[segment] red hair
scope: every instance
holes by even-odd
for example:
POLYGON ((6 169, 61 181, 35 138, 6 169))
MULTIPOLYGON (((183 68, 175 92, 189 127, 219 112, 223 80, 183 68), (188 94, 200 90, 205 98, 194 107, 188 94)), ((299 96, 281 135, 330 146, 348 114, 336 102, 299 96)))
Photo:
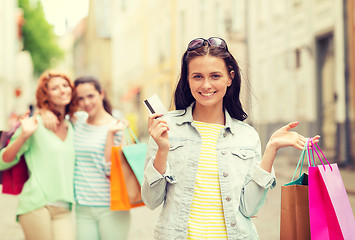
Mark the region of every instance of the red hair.
POLYGON ((51 71, 46 71, 39 77, 37 89, 36 91, 37 107, 41 109, 46 109, 51 111, 57 115, 58 119, 66 117, 64 116, 60 116, 59 112, 55 110, 55 108, 53 104, 49 99, 48 92, 48 82, 53 78, 58 77, 62 78, 68 82, 72 91, 72 99, 70 103, 65 107, 65 115, 68 115, 67 114, 71 117, 73 117, 73 115, 77 108, 77 105, 75 99, 75 93, 74 86, 70 78, 66 75, 65 74, 51 71))

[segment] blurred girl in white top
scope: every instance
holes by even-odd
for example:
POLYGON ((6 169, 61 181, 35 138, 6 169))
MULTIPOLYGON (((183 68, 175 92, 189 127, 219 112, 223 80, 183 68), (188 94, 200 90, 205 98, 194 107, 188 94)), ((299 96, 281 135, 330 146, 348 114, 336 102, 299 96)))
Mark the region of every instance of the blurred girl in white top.
POLYGON ((117 146, 121 144, 124 126, 120 120, 117 120, 111 116, 112 108, 103 91, 98 80, 90 76, 83 76, 74 81, 75 89, 79 107, 87 114, 76 114, 77 118, 74 127, 74 143, 76 155, 74 178, 74 186, 76 206, 77 240, 103 240, 126 239, 128 233, 130 221, 130 215, 129 211, 110 211, 110 183, 111 149, 113 145, 117 146))

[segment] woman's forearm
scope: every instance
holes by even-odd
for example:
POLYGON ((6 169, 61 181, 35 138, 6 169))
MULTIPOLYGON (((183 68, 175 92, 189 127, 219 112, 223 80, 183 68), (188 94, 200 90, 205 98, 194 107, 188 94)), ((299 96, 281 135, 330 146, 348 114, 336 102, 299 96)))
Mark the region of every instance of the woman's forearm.
POLYGON ((110 132, 108 132, 105 146, 105 160, 106 162, 110 162, 111 160, 111 154, 112 148, 114 145, 114 133, 110 132))
POLYGON ((13 162, 11 161, 15 160, 16 156, 24 143, 29 139, 22 134, 17 138, 12 142, 12 143, 7 146, 5 151, 4 152, 2 157, 4 162, 13 162))
POLYGON ((166 166, 168 151, 163 151, 158 149, 158 150, 155 157, 154 162, 154 167, 159 173, 163 175, 164 174, 166 170, 166 166))
POLYGON ((260 167, 266 171, 270 173, 271 172, 274 161, 277 151, 277 149, 269 142, 266 147, 265 151, 263 155, 262 160, 260 163, 260 167))

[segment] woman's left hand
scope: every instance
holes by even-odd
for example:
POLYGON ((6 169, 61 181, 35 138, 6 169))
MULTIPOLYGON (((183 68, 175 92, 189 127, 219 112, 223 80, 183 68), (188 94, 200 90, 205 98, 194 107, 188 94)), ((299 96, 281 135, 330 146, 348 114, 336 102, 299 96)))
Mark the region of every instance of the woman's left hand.
MULTIPOLYGON (((296 148, 300 150, 303 150, 304 146, 306 143, 307 139, 303 136, 296 132, 290 130, 298 126, 299 122, 292 122, 282 127, 273 133, 268 143, 268 147, 271 147, 276 151, 281 148, 291 146, 296 148)), ((319 142, 319 140, 320 136, 316 136, 312 138, 313 143, 315 143, 319 142)))
POLYGON ((113 134, 119 131, 123 131, 126 127, 128 127, 129 124, 127 120, 118 120, 113 124, 111 125, 108 131, 113 134))
MULTIPOLYGON (((266 146, 261 163, 260 162, 260 167, 268 172, 271 172, 273 163, 277 152, 280 148, 292 146, 302 151, 307 141, 307 138, 303 136, 296 132, 290 130, 298 126, 299 122, 292 122, 288 124, 275 131, 270 138, 270 139, 266 146)), ((319 137, 318 135, 312 138, 313 143, 319 142, 320 135, 319 137)))

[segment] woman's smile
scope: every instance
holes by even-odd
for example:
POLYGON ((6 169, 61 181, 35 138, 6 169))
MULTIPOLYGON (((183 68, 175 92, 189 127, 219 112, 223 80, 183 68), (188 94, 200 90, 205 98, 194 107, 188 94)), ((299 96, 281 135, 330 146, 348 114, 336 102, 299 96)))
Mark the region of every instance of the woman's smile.
POLYGON ((205 97, 209 97, 215 94, 216 92, 215 90, 214 92, 210 92, 204 93, 200 92, 201 95, 205 97))

